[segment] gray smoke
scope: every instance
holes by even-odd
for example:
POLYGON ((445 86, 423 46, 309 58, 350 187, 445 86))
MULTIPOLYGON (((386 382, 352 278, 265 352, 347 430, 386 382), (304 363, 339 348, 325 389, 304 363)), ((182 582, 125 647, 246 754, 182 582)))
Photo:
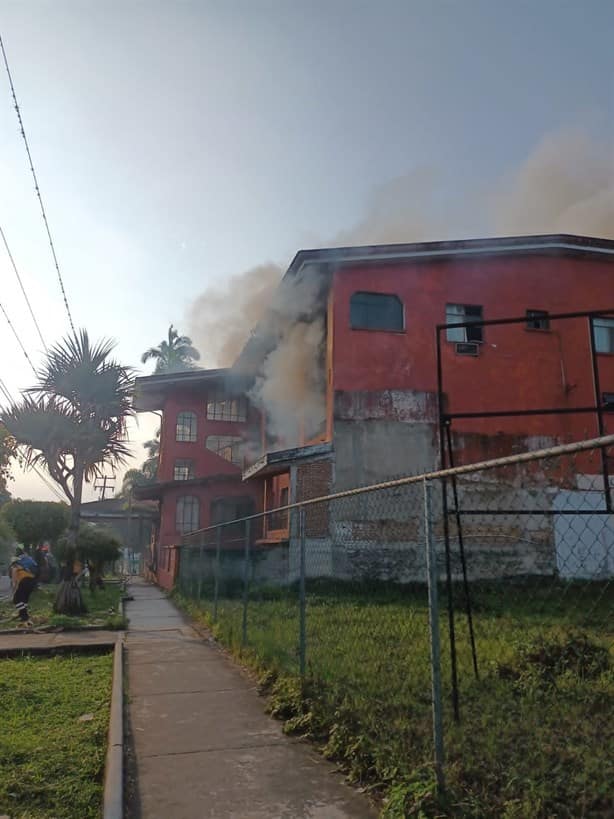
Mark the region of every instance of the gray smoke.
MULTIPOLYGON (((614 164, 612 147, 601 143, 582 132, 560 131, 544 138, 521 165, 500 179, 490 191, 476 190, 453 195, 433 169, 418 169, 375 188, 366 205, 364 216, 353 226, 318 244, 336 246, 438 240, 480 236, 565 232, 614 238, 614 164)), ((223 289, 206 289, 190 307, 190 333, 210 365, 230 367, 267 309, 267 329, 279 340, 265 360, 251 396, 257 405, 266 410, 272 433, 284 439, 288 446, 297 442, 299 434, 297 418, 305 414, 305 438, 319 431, 325 419, 325 372, 315 364, 322 358, 326 331, 320 314, 316 316, 321 282, 315 272, 278 288, 283 266, 271 263, 256 266, 232 278, 223 289)))

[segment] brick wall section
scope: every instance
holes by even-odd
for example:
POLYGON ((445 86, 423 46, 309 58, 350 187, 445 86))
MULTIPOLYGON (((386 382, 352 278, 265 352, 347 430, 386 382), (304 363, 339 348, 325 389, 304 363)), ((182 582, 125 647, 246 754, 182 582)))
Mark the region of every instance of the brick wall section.
MULTIPOLYGON (((326 459, 303 464, 296 467, 296 502, 326 495, 331 492, 332 480, 332 460, 326 459)), ((329 503, 323 503, 307 507, 305 517, 306 536, 316 538, 329 537, 329 503)))

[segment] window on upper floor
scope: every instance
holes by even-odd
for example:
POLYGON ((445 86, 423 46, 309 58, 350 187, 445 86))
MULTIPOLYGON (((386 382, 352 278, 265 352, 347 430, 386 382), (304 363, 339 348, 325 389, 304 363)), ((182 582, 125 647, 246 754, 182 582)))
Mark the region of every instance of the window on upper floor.
POLYGON ((245 396, 230 396, 222 390, 213 391, 208 395, 207 408, 207 420, 235 422, 245 422, 247 418, 247 400, 245 396))
POLYGON ((176 425, 176 441, 181 442, 195 442, 197 439, 197 417, 195 413, 185 411, 178 414, 176 425))
POLYGON ((243 438, 238 436, 209 435, 206 439, 206 448, 238 466, 242 466, 243 460, 242 450, 243 446, 243 438))
POLYGON ((176 508, 176 531, 183 534, 199 529, 199 501, 197 497, 191 496, 182 496, 177 499, 176 508))
POLYGON ((548 311, 531 309, 526 311, 526 319, 527 329, 538 330, 550 330, 550 323, 548 311))
POLYGON ((400 332, 405 329, 403 304, 397 295, 365 292, 355 292, 350 298, 350 324, 352 329, 363 329, 400 332))
POLYGON ((595 351, 599 353, 614 353, 614 318, 607 318, 597 317, 593 321, 595 344, 595 351))
POLYGON ((193 461, 188 459, 176 459, 174 465, 174 470, 173 479, 177 481, 182 480, 189 480, 194 478, 193 461))
MULTIPOLYGON (((483 310, 482 306, 475 305, 453 304, 446 304, 446 324, 454 323, 479 322, 483 321, 483 310)), ((483 327, 479 324, 472 326, 452 328, 447 328, 446 333, 446 337, 448 341, 460 343, 467 342, 479 342, 483 341, 483 327)))

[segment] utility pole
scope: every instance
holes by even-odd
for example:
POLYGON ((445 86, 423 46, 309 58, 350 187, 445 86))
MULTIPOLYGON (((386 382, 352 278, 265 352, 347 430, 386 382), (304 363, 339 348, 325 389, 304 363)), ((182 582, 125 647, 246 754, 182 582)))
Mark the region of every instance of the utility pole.
POLYGON ((113 492, 115 487, 115 479, 106 475, 101 478, 97 478, 94 485, 94 489, 100 491, 99 500, 105 500, 106 493, 107 489, 111 492, 113 492))

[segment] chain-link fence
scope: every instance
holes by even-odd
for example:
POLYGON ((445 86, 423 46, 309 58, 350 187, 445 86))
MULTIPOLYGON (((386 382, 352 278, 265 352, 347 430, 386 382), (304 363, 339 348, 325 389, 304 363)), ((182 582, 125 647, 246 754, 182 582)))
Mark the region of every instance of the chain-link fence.
POLYGON ((388 791, 390 815, 409 815, 417 803, 426 811, 436 781, 442 798, 437 809, 474 816, 613 816, 614 704, 614 519, 602 472, 602 456, 614 443, 613 436, 400 480, 310 500, 266 514, 278 516, 274 526, 263 527, 263 515, 189 534, 182 548, 177 591, 201 608, 221 642, 247 655, 277 680, 272 707, 291 729, 318 739, 328 756, 341 761, 355 781, 388 791), (269 530, 284 533, 277 543, 262 537, 269 530))

